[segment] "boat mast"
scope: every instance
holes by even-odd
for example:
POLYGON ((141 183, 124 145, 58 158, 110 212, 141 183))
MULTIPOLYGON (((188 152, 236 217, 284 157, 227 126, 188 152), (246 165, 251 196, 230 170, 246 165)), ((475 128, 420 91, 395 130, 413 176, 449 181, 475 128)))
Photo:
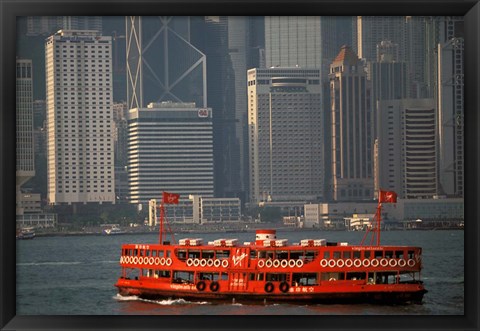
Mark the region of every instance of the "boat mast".
MULTIPOLYGON (((165 203, 170 204, 178 204, 179 195, 166 192, 163 192, 161 201, 160 206, 160 222, 159 239, 159 243, 163 245, 163 239, 164 233, 166 237, 166 230, 164 229, 165 211, 165 206, 164 208, 165 203)), ((175 240, 174 235, 171 229, 169 224, 167 222, 168 229, 171 234, 172 238, 172 242, 175 243, 175 240)))
POLYGON ((163 194, 162 197, 160 205, 160 223, 159 240, 159 244, 162 244, 163 240, 163 236, 164 228, 163 230, 164 216, 164 207, 163 194))

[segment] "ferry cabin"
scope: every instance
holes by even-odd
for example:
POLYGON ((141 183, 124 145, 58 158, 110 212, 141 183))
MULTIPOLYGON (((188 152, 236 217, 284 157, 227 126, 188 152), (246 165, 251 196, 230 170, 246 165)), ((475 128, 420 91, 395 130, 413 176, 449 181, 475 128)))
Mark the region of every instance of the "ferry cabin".
POLYGON ((166 242, 162 245, 127 244, 122 246, 122 255, 120 261, 122 268, 121 280, 134 280, 128 283, 132 288, 137 286, 155 289, 164 289, 163 284, 170 290, 180 290, 210 292, 287 293, 303 293, 316 292, 317 287, 344 285, 413 284, 419 282, 421 266, 421 248, 400 246, 350 246, 340 243, 328 243, 324 246, 309 246, 296 245, 273 247, 268 247, 251 244, 229 247, 225 245, 170 245, 166 242))

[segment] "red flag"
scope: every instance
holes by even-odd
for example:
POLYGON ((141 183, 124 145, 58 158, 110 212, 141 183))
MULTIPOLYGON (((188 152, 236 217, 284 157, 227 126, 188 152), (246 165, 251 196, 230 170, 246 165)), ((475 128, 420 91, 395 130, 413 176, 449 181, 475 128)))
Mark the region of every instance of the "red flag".
POLYGON ((379 202, 381 203, 385 202, 386 203, 396 203, 397 201, 397 195, 395 192, 391 191, 384 191, 380 190, 379 195, 379 202))
POLYGON ((178 204, 179 202, 180 195, 178 194, 173 193, 163 192, 163 203, 168 204, 178 204))

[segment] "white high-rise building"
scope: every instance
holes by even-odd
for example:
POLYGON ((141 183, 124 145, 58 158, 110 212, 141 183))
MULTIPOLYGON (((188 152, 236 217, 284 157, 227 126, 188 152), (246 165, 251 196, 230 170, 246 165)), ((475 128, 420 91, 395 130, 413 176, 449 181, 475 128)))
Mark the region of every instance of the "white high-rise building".
POLYGON ((249 143, 250 177, 250 200, 253 204, 272 201, 276 202, 285 201, 315 201, 322 200, 324 196, 324 124, 322 108, 320 76, 320 69, 286 68, 280 68, 260 69, 256 68, 248 70, 249 143))
POLYGON ((46 40, 45 49, 46 54, 47 128, 47 187, 48 200, 50 204, 75 203, 115 203, 114 174, 114 151, 111 131, 113 122, 112 107, 112 60, 111 37, 105 36, 94 30, 60 30, 46 40))
POLYGON ((188 199, 189 195, 200 195, 204 197, 214 197, 213 152, 213 135, 212 108, 197 108, 194 103, 184 103, 162 102, 149 104, 146 108, 138 108, 130 109, 128 115, 128 170, 130 197, 130 203, 147 205, 149 200, 154 199, 161 200, 162 190, 179 194, 181 200, 188 199))

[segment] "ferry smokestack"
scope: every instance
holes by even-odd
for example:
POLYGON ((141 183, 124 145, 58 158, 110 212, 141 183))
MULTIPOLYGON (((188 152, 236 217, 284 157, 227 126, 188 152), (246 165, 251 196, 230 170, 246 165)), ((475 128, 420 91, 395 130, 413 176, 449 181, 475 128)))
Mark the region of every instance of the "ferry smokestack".
POLYGON ((266 229, 262 229, 264 230, 256 230, 256 244, 259 245, 263 245, 264 240, 271 239, 276 239, 276 230, 266 229))

